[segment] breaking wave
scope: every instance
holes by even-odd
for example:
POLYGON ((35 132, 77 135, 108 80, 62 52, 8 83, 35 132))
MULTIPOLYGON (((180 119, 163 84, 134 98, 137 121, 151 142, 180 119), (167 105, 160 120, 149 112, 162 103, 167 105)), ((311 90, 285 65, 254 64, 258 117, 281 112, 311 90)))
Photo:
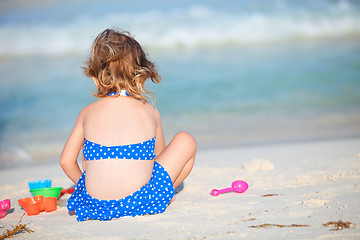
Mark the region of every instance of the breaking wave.
POLYGON ((263 10, 243 11, 236 11, 223 9, 217 10, 215 6, 199 5, 189 6, 182 8, 135 11, 124 11, 112 12, 95 17, 90 14, 83 13, 72 16, 71 20, 63 21, 51 21, 44 16, 38 21, 13 21, 3 18, 0 24, 0 56, 29 55, 47 55, 82 54, 88 50, 95 36, 104 29, 110 27, 119 27, 130 31, 146 48, 162 50, 177 49, 217 48, 229 46, 244 46, 258 44, 270 44, 282 42, 305 41, 344 38, 360 38, 360 15, 358 9, 346 2, 342 1, 322 11, 311 9, 293 9, 287 8, 281 11, 268 11, 263 10))

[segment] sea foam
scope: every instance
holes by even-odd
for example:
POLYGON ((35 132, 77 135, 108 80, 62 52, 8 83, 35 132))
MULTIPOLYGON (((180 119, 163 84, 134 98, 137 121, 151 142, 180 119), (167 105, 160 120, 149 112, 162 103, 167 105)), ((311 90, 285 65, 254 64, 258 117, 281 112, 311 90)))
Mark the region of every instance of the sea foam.
POLYGON ((39 21, 17 21, 9 19, 0 23, 0 56, 29 55, 46 55, 82 54, 88 51, 93 40, 99 32, 109 27, 119 27, 130 31, 146 48, 159 50, 180 49, 215 48, 236 45, 270 44, 282 42, 307 41, 340 38, 360 38, 360 18, 359 9, 343 1, 328 7, 321 12, 310 8, 306 9, 292 9, 288 7, 283 10, 272 11, 258 10, 247 11, 223 9, 218 9, 210 5, 192 5, 181 8, 165 9, 146 9, 139 11, 129 11, 125 10, 94 16, 85 12, 80 12, 72 16, 71 20, 63 21, 53 21, 44 15, 39 21))

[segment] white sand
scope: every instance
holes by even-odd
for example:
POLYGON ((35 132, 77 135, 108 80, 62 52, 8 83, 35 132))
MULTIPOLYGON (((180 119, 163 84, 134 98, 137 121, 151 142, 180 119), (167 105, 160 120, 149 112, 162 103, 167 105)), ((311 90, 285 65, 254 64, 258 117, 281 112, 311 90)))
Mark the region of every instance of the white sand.
MULTIPOLYGON (((15 239, 242 239, 360 239, 360 139, 345 139, 316 142, 286 144, 243 148, 223 149, 199 152, 194 170, 184 184, 184 188, 176 195, 176 199, 163 214, 132 218, 128 217, 106 222, 94 221, 77 222, 75 216, 69 216, 66 207, 68 195, 58 200, 58 210, 50 213, 43 212, 35 216, 24 216, 23 220, 34 232, 21 234, 15 239), (229 188, 233 180, 246 180, 250 188, 244 193, 229 193, 214 197, 209 194, 213 188, 229 188), (331 227, 325 227, 321 224, 340 220, 353 223, 350 229, 344 229, 340 231, 330 231, 331 227), (309 225, 308 227, 285 227, 253 228, 249 227, 262 224, 309 225), (266 194, 277 194, 278 196, 262 197, 266 194)), ((0 221, 2 225, 16 224, 24 212, 17 204, 17 199, 30 196, 27 184, 29 180, 53 178, 53 186, 72 187, 71 183, 64 174, 58 164, 28 168, 0 171, 0 200, 10 198, 13 210, 0 221)))

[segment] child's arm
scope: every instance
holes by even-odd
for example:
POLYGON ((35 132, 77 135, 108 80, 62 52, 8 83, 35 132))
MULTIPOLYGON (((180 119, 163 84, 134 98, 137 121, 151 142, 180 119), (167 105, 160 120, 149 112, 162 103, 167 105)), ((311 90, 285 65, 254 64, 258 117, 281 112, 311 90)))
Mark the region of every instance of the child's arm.
POLYGON ((63 170, 70 179, 76 184, 78 180, 81 176, 82 172, 77 162, 77 158, 82 147, 84 140, 83 118, 83 114, 81 112, 75 124, 74 128, 69 137, 66 143, 62 152, 60 160, 60 164, 63 170))
POLYGON ((157 126, 156 133, 155 150, 155 155, 158 156, 165 148, 165 140, 162 127, 162 122, 160 114, 156 108, 155 111, 155 115, 157 126))

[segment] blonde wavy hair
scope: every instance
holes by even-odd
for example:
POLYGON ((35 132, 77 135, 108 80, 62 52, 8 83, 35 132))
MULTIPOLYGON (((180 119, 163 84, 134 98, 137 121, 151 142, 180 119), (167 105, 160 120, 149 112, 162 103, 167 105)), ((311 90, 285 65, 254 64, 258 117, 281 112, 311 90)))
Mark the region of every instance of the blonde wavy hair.
POLYGON ((112 29, 106 29, 97 36, 93 44, 91 53, 86 63, 86 67, 83 67, 85 75, 92 77, 97 79, 97 93, 93 95, 100 98, 107 96, 109 93, 114 92, 118 93, 122 90, 126 90, 131 96, 145 103, 150 99, 152 100, 153 94, 144 88, 145 81, 148 79, 155 83, 159 83, 161 79, 155 67, 155 64, 147 59, 147 55, 143 50, 138 42, 131 36, 129 32, 112 29))

